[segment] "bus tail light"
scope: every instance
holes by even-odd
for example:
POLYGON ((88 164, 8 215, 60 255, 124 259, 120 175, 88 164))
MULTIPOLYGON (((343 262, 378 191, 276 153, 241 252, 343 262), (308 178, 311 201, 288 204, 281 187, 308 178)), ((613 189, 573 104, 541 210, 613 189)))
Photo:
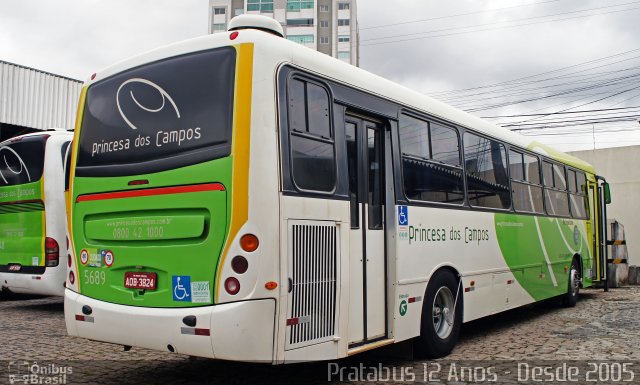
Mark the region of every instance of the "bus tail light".
POLYGON ((224 287, 225 285, 225 290, 231 295, 235 295, 239 292, 240 288, 240 284, 238 280, 234 277, 230 277, 225 280, 224 287))
POLYGON ((47 237, 45 240, 45 258, 46 262, 45 263, 46 267, 53 267, 58 266, 59 262, 59 247, 57 242, 54 238, 47 237))
POLYGON ((243 250, 247 252, 251 252, 255 251, 258 247, 259 245, 259 241, 257 237, 255 235, 251 234, 246 234, 241 237, 240 241, 240 245, 243 250))
POLYGON ((245 273, 248 269, 248 262, 246 258, 242 256, 235 256, 232 260, 231 262, 231 266, 234 272, 238 273, 236 274, 241 274, 245 273))
POLYGON ((75 283, 75 275, 73 271, 70 271, 69 274, 69 283, 72 285, 76 284, 75 283))

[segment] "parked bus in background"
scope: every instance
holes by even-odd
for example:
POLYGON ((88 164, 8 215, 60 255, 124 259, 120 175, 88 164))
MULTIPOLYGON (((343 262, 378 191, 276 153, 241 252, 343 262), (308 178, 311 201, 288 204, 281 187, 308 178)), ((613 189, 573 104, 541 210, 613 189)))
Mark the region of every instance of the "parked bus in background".
POLYGON ((120 63, 92 76, 83 89, 72 158, 71 217, 73 254, 65 298, 65 315, 68 334, 101 341, 219 359, 276 363, 334 359, 414 338, 417 348, 430 357, 447 355, 456 343, 461 323, 552 297, 562 297, 568 306, 576 303, 579 290, 604 277, 601 245, 603 208, 598 179, 590 165, 381 78, 280 37, 282 29, 275 21, 248 14, 233 20, 231 31, 164 47, 120 63))
POLYGON ((0 143, 0 284, 3 290, 20 293, 63 296, 66 277, 66 233, 67 221, 65 199, 65 161, 73 134, 65 131, 48 130, 43 132, 19 136, 0 143))

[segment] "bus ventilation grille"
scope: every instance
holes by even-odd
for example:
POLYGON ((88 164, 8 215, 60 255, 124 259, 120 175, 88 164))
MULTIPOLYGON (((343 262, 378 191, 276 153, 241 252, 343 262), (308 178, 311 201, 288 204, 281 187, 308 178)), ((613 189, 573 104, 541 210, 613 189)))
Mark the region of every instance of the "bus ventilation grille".
POLYGON ((38 211, 44 211, 44 204, 40 201, 38 202, 19 203, 13 204, 0 204, 0 214, 8 214, 29 212, 38 211))
POLYGON ((290 286, 287 326, 287 348, 295 348, 331 340, 335 332, 336 304, 337 251, 338 247, 337 227, 334 223, 303 221, 295 221, 289 225, 290 236, 289 267, 290 286))

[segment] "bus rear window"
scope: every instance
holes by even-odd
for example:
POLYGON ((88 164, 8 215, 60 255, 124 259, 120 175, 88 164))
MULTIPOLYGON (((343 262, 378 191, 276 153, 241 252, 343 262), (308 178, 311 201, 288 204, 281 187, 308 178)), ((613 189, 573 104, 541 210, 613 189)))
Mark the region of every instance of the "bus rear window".
POLYGON ((180 167, 230 155, 236 52, 232 46, 170 58, 144 65, 110 77, 91 86, 87 93, 80 137, 76 175, 83 176, 133 175, 160 171, 180 167))
POLYGON ((19 185, 39 181, 43 173, 46 136, 36 136, 34 137, 28 137, 15 141, 6 141, 0 144, 0 187, 19 185))

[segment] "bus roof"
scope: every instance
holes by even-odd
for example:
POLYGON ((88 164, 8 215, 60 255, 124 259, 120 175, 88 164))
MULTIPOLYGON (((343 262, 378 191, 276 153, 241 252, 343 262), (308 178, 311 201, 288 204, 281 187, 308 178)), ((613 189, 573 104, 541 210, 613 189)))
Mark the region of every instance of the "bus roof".
POLYGON ((85 86, 137 66, 170 57, 213 48, 244 43, 254 43, 258 52, 271 58, 277 63, 290 63, 330 78, 335 81, 361 90, 467 128, 470 128, 499 140, 521 147, 559 161, 579 169, 595 174, 594 168, 588 163, 580 159, 557 150, 549 146, 488 122, 430 97, 332 57, 283 38, 258 30, 241 30, 235 39, 231 40, 228 33, 221 33, 194 38, 155 49, 117 63, 97 73, 93 78, 85 82, 85 86))
POLYGON ((69 138, 73 138, 73 132, 65 130, 52 129, 50 130, 42 131, 25 134, 9 138, 0 143, 8 143, 24 138, 34 137, 46 135, 49 136, 65 136, 69 138))

